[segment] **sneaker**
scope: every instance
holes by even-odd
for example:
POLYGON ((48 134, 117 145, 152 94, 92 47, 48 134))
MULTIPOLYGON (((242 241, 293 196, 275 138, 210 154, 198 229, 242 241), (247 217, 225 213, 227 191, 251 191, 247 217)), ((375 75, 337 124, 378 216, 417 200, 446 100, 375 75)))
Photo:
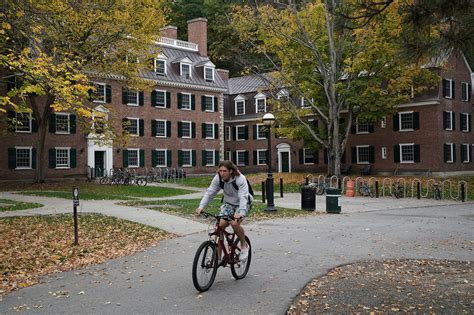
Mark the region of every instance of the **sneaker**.
POLYGON ((239 259, 240 261, 245 262, 247 260, 248 256, 249 249, 247 244, 247 246, 246 247, 242 247, 240 252, 239 259))

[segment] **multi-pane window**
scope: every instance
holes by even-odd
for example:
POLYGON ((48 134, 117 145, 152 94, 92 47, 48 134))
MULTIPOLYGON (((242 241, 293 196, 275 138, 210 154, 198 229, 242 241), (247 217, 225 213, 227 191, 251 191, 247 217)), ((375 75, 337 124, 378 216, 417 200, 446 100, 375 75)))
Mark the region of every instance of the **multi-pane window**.
POLYGON ((461 100, 464 101, 470 101, 471 97, 470 95, 471 93, 471 86, 469 83, 463 82, 461 84, 461 100))
POLYGON ((101 103, 105 103, 106 101, 106 85, 102 83, 94 83, 95 89, 95 91, 93 95, 94 101, 95 102, 101 103))
POLYGON ((213 112, 214 110, 214 97, 212 96, 204 96, 202 100, 203 100, 204 104, 204 110, 207 111, 213 112))
POLYGON ((226 126, 225 129, 225 141, 230 141, 231 139, 231 128, 230 126, 226 126))
POLYGON ((205 150, 205 157, 204 157, 206 162, 206 166, 215 166, 215 150, 205 150))
POLYGON ((454 113, 451 111, 444 111, 443 114, 443 121, 444 129, 447 130, 454 130, 454 113))
POLYGON ((357 123, 356 128, 356 133, 361 134, 369 133, 369 123, 357 123))
POLYGON ((204 129, 204 138, 209 139, 214 139, 215 137, 214 131, 215 131, 213 123, 206 123, 203 125, 204 129))
POLYGON ((247 153, 246 151, 242 150, 237 150, 236 153, 236 163, 238 166, 242 166, 246 165, 247 153))
POLYGON ((189 93, 181 93, 181 109, 184 109, 191 110, 191 94, 189 93))
POLYGON ((444 145, 444 158, 446 163, 454 163, 455 147, 453 143, 447 143, 445 144, 444 145))
POLYGON ((243 126, 236 126, 236 140, 246 140, 247 138, 246 130, 245 126, 241 125, 243 126))
POLYGON ((466 113, 461 113, 460 116, 461 131, 464 132, 469 132, 470 130, 470 114, 466 113))
POLYGON ((189 78, 191 77, 191 65, 185 63, 181 63, 181 76, 188 79, 189 78))
POLYGON ((240 100, 235 102, 235 114, 238 115, 244 115, 245 113, 245 102, 244 100, 240 100))
POLYGON ((159 90, 155 90, 155 94, 156 98, 155 105, 157 107, 166 107, 166 91, 159 90))
POLYGON ((263 124, 257 124, 257 139, 266 139, 267 137, 267 127, 263 124))
POLYGON ((160 59, 155 59, 155 72, 160 75, 165 75, 166 73, 166 60, 160 59))
POLYGON ((315 162, 315 156, 313 151, 305 148, 304 150, 303 148, 303 158, 304 164, 314 164, 315 162))
POLYGON ((33 150, 29 147, 17 147, 16 150, 16 168, 19 169, 30 169, 32 166, 32 156, 31 151, 33 150))
POLYGON ((461 144, 461 162, 464 163, 469 163, 471 160, 471 145, 469 144, 461 144))
POLYGON ((313 100, 311 97, 311 101, 305 98, 306 97, 301 97, 300 102, 301 109, 302 108, 309 108, 311 107, 311 103, 313 100))
POLYGON ((191 131, 192 125, 192 123, 190 122, 181 122, 181 132, 182 138, 191 138, 192 134, 192 129, 191 131))
POLYGON ((360 164, 365 164, 369 163, 369 161, 370 151, 369 146, 357 146, 357 163, 360 164))
POLYGON ((231 161, 232 159, 232 152, 229 150, 225 152, 225 159, 231 161))
POLYGON ((166 120, 154 120, 157 122, 155 123, 156 129, 156 136, 159 137, 165 137, 167 136, 166 131, 166 120))
POLYGON ((387 159, 387 149, 386 147, 382 147, 381 150, 382 159, 387 159))
POLYGON ((130 135, 139 135, 139 119, 137 118, 127 118, 127 129, 130 135))
POLYGON ((412 130, 414 129, 414 125, 413 112, 400 112, 399 115, 399 125, 400 123, 399 129, 400 131, 405 130, 412 130))
POLYGON ((454 81, 450 79, 443 79, 442 82, 443 93, 443 97, 447 98, 452 99, 454 95, 454 81))
POLYGON ((70 148, 56 148, 55 153, 56 151, 56 167, 59 168, 68 168, 69 166, 69 158, 70 148))
POLYGON ((414 144, 400 144, 400 162, 403 163, 413 163, 415 159, 414 154, 414 144))
POLYGON ((69 123, 69 114, 56 113, 55 115, 56 123, 55 121, 56 127, 56 133, 69 133, 70 128, 69 123))
POLYGON ((192 150, 182 150, 182 166, 192 166, 192 150))
POLYGON ((31 125, 32 127, 31 117, 31 113, 16 113, 16 132, 31 132, 32 130, 31 125))
POLYGON ((154 166, 167 166, 167 150, 161 149, 157 149, 156 152, 156 165, 154 166))
POLYGON ((139 167, 139 149, 128 149, 128 167, 139 167))
POLYGON ((266 112, 266 99, 264 98, 256 98, 255 102, 256 104, 256 111, 257 113, 262 112, 266 112))
POLYGON ((205 67, 204 70, 204 76, 206 81, 214 81, 214 69, 209 67, 205 67))
POLYGON ((131 91, 129 90, 127 94, 127 105, 139 106, 139 92, 137 91, 131 91))
POLYGON ((257 164, 260 165, 266 165, 267 163, 267 150, 257 150, 257 164))

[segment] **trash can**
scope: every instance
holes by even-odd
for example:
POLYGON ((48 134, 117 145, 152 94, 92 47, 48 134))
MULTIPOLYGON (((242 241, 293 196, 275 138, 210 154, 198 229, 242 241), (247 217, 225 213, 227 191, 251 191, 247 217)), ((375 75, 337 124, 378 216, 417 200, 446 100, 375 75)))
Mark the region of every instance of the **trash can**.
POLYGON ((341 211, 341 201, 340 203, 341 197, 341 189, 333 188, 329 188, 327 189, 326 190, 326 209, 327 213, 340 213, 341 211))
POLYGON ((316 190, 314 186, 313 186, 306 185, 301 187, 301 209, 304 210, 315 211, 316 207, 316 190))

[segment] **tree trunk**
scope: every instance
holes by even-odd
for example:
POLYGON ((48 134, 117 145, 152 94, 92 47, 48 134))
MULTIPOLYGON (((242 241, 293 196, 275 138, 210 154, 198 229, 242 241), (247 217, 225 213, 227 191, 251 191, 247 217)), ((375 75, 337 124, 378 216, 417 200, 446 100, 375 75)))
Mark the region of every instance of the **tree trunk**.
POLYGON ((45 149, 45 139, 48 126, 48 122, 52 111, 50 106, 53 102, 52 97, 48 97, 44 108, 42 113, 40 113, 36 100, 36 96, 32 96, 30 99, 34 115, 38 123, 38 129, 39 139, 37 159, 37 167, 35 175, 35 182, 40 183, 45 182, 44 166, 48 163, 44 163, 46 154, 45 149))

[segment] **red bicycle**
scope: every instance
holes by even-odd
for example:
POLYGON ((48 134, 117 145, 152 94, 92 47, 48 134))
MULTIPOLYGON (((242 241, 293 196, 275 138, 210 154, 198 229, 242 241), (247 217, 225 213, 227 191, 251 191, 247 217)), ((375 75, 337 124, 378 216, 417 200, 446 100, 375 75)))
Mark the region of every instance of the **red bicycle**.
POLYGON ((209 233, 209 239, 201 244, 197 250, 193 262, 192 273, 193 283, 196 289, 201 292, 207 291, 212 285, 215 279, 218 267, 225 267, 229 264, 233 277, 237 280, 245 278, 249 270, 252 254, 252 249, 250 241, 247 235, 245 238, 248 245, 248 257, 244 262, 239 259, 241 247, 239 238, 233 233, 228 232, 219 226, 220 218, 229 222, 235 219, 231 217, 218 216, 205 212, 200 213, 206 217, 211 217, 215 219, 215 228, 209 233), (218 261, 218 245, 222 250, 222 258, 220 264, 218 261))

